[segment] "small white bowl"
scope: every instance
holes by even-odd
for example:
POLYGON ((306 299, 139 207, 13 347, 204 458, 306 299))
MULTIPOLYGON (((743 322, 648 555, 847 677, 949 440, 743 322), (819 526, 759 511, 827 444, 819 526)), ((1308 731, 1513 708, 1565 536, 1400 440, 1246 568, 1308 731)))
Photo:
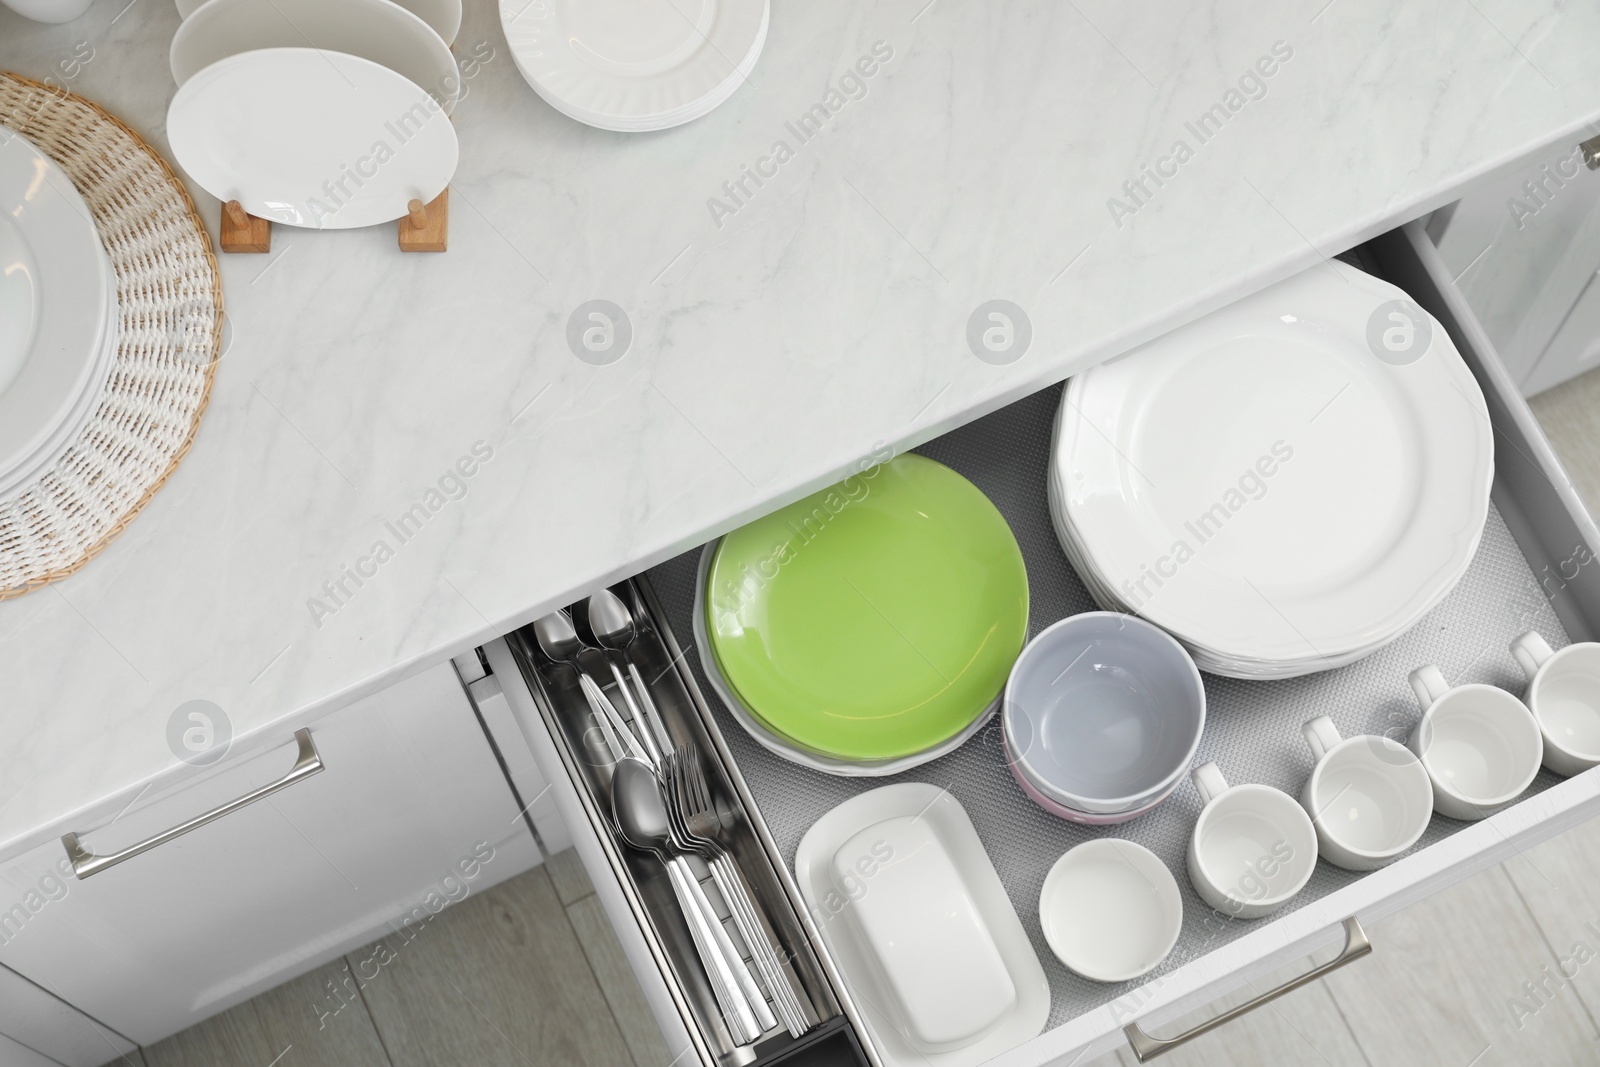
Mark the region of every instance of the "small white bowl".
POLYGON ((1147 848, 1121 838, 1098 838, 1073 847, 1052 866, 1042 887, 1039 906, 1040 920, 1047 942, 1058 959, 1072 971, 1092 980, 1109 983, 1129 981, 1149 972, 1168 955, 1180 934, 1183 917, 1182 899, 1175 879, 1166 866, 1147 848))

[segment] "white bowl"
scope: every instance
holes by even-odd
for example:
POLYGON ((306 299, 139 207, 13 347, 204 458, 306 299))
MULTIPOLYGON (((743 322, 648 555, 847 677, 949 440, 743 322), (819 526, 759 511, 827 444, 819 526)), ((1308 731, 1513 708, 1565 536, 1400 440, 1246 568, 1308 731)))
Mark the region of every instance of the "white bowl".
POLYGON ((1136 617, 1113 612, 1088 612, 1060 620, 1034 637, 1019 656, 1004 691, 1002 714, 1004 734, 1021 770, 1040 790, 1067 808, 1090 814, 1115 814, 1135 810, 1170 791, 1190 768, 1205 722, 1205 694, 1199 671, 1183 647, 1164 631, 1136 617))
POLYGON ((1151 851, 1135 843, 1117 838, 1100 838, 1075 846, 1060 858, 1048 872, 1039 899, 1040 922, 1051 950, 1069 969, 1092 980, 1110 983, 1129 981, 1149 972, 1169 954, 1181 930, 1183 914, 1181 895, 1173 875, 1151 851))
POLYGON ((84 14, 92 4, 93 0, 0 0, 7 7, 24 17, 43 23, 56 24, 72 21, 84 14))

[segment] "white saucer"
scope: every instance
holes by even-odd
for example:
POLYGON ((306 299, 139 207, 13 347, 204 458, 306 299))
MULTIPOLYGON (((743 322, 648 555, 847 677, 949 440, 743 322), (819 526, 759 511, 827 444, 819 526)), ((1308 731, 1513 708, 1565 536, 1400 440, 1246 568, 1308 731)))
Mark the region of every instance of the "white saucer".
POLYGON ((665 129, 700 117, 725 101, 746 80, 764 45, 770 17, 769 0, 666 0, 645 6, 625 0, 500 0, 501 23, 516 66, 536 92, 556 109, 580 122, 610 130, 630 132, 665 129))

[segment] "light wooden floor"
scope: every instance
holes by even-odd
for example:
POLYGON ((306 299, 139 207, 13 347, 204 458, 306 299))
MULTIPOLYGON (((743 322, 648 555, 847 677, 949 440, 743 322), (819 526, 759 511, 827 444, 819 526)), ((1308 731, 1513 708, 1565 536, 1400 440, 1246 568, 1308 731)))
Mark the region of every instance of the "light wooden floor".
POLYGON ((585 1065, 589 1067, 662 1067, 671 1061, 621 949, 575 856, 569 849, 545 864, 448 908, 409 942, 388 937, 141 1051, 145 1067, 396 1067, 585 1065))
MULTIPOLYGON (((568 850, 538 868, 452 907, 411 943, 364 949, 143 1051, 143 1067, 374 1067, 576 1065, 663 1067, 671 1060, 575 854, 568 850), (391 960, 358 987, 353 973, 372 974, 374 957, 391 960)), ((1378 1067, 1598 1064, 1600 1055, 1600 820, 1595 820, 1369 927, 1376 950, 1369 957, 1165 1056, 1165 1067, 1276 1067, 1287 1064, 1378 1067)), ((1599 369, 1534 399, 1533 407, 1593 513, 1600 516, 1600 374, 1599 369)), ((1131 1054, 1123 1050, 1094 1060, 1092 1067, 1134 1064, 1131 1054)))

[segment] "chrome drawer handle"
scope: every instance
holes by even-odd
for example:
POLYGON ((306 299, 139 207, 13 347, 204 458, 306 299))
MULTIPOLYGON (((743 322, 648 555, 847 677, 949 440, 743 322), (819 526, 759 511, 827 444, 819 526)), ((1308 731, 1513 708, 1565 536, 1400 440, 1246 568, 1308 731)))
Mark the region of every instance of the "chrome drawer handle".
POLYGON ((252 792, 113 854, 98 856, 81 846, 77 833, 68 832, 61 839, 72 865, 75 876, 81 880, 257 801, 298 781, 322 771, 325 767, 315 748, 309 729, 301 728, 293 734, 298 746, 297 760, 291 770, 281 778, 252 792))
POLYGON ((1349 916, 1343 922, 1346 938, 1344 948, 1334 959, 1189 1030, 1174 1037, 1165 1039, 1153 1037, 1144 1032, 1137 1022, 1124 1027, 1124 1033, 1139 1062, 1145 1062, 1214 1029, 1302 986, 1323 977, 1331 972, 1371 953, 1372 944, 1355 916, 1349 916))

